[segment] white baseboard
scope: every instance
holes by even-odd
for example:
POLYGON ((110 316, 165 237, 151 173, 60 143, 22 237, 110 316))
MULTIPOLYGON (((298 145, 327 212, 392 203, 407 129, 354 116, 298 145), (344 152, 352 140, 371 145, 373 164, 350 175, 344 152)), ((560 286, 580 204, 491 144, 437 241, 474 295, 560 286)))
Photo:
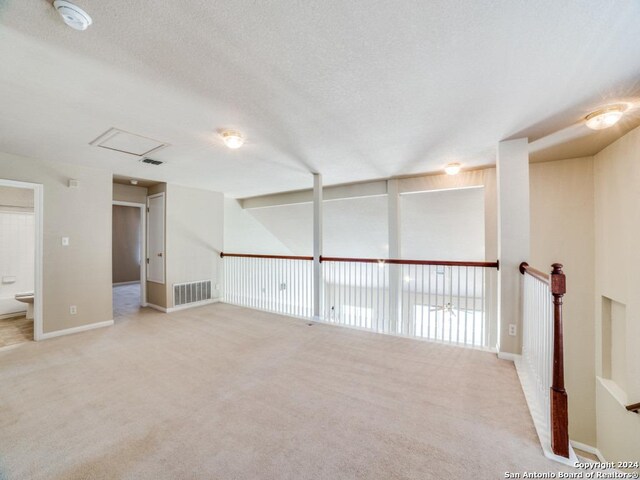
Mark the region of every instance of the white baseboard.
POLYGON ((114 320, 108 320, 91 324, 83 325, 76 327, 45 333, 41 335, 39 340, 43 340, 82 332, 99 328, 113 326, 114 324, 114 320))
POLYGON ((596 448, 590 445, 575 441, 571 440, 570 442, 573 447, 596 456, 600 462, 607 463, 600 451, 596 448))
POLYGON ((188 309, 207 305, 220 302, 220 298, 216 298, 187 304, 174 307, 167 308, 165 313, 170 313, 174 312, 188 309))
POLYGON ((522 355, 506 352, 498 352, 497 356, 498 356, 499 359, 506 360, 514 362, 519 359, 522 355))
POLYGON ((166 313, 167 313, 167 308, 150 303, 147 302, 146 305, 142 305, 144 306, 161 312, 166 313))
POLYGON ((211 299, 193 303, 182 305, 175 307, 170 307, 168 308, 149 303, 142 305, 164 313, 171 313, 192 308, 199 307, 211 304, 220 302, 222 300, 219 298, 214 298, 216 299, 211 299))

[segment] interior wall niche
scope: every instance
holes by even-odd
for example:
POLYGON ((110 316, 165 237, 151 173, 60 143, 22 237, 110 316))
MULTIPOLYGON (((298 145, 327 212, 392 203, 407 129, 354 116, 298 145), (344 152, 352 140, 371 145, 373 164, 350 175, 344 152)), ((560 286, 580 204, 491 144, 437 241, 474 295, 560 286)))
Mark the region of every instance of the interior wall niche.
POLYGON ((612 381, 622 390, 626 392, 626 307, 624 304, 603 296, 602 299, 602 370, 603 377, 612 381))

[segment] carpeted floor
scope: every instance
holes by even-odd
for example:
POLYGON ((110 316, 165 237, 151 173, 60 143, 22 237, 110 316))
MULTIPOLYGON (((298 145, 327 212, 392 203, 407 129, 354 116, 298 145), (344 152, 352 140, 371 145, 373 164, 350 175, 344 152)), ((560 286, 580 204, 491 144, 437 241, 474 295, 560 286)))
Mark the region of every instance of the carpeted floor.
POLYGON ((141 287, 139 283, 134 284, 122 285, 113 285, 113 312, 114 320, 117 321, 123 317, 130 315, 137 314, 141 308, 140 304, 141 302, 141 287))
POLYGON ((508 472, 569 470, 543 458, 513 365, 489 353, 317 324, 222 304, 217 304, 167 315, 146 309, 124 318, 113 327, 28 344, 0 354, 0 479, 400 479, 500 479, 508 472))
POLYGON ((32 341, 33 337, 34 323, 33 319, 28 320, 24 315, 22 316, 4 319, 0 319, 0 348, 21 343, 32 341))

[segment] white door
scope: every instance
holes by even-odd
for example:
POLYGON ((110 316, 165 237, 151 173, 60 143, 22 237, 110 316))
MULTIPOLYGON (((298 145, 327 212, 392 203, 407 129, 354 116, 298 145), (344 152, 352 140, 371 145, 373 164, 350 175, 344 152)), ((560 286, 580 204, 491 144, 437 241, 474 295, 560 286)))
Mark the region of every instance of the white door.
POLYGON ((160 193, 147 197, 147 204, 148 209, 147 220, 147 264, 147 280, 153 282, 164 284, 165 280, 165 193, 160 193))

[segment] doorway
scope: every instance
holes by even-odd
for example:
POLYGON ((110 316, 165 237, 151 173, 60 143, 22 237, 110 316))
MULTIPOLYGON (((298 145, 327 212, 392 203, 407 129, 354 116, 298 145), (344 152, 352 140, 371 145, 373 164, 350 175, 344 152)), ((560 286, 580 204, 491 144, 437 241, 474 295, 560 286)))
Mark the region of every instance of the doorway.
POLYGON ((0 258, 0 349, 9 348, 33 340, 40 340, 43 334, 42 317, 42 303, 43 281, 42 271, 43 259, 43 207, 43 186, 39 184, 0 179, 0 258))
POLYGON ((112 272, 113 294, 113 313, 115 321, 137 313, 141 307, 146 306, 146 287, 145 234, 146 208, 144 204, 114 201, 112 207, 112 272))

